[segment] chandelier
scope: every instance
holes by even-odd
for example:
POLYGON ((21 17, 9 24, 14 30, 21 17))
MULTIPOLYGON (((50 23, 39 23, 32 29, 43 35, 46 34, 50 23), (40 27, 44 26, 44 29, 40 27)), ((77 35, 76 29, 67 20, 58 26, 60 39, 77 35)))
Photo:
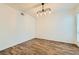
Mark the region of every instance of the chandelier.
POLYGON ((37 16, 46 16, 46 15, 51 13, 51 8, 45 8, 45 3, 41 3, 41 8, 42 6, 41 10, 38 10, 37 12, 37 16))

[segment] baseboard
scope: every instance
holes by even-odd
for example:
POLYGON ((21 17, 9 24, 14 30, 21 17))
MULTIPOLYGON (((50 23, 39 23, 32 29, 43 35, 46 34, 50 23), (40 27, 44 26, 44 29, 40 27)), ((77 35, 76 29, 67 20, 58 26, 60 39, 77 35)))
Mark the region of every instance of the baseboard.
MULTIPOLYGON (((77 44, 66 42, 58 41, 56 40, 52 40, 50 41, 54 41, 62 43, 70 44, 76 47, 79 47, 77 44)), ((39 38, 34 38, 37 39, 42 39, 49 40, 51 39, 39 38)))
POLYGON ((0 49, 0 51, 4 50, 11 47, 15 46, 26 41, 33 39, 35 37, 31 37, 31 38, 26 39, 28 38, 24 39, 23 40, 23 41, 16 42, 8 45, 8 46, 5 47, 0 49))
POLYGON ((37 37, 35 38, 40 38, 48 40, 52 40, 62 42, 68 43, 72 43, 74 42, 64 40, 60 40, 51 38, 45 37, 37 37))
POLYGON ((35 37, 37 38, 33 37, 30 37, 32 38, 28 38, 26 41, 26 39, 22 41, 18 42, 8 46, 1 49, 0 50, 0 51, 11 47, 19 44, 32 39, 43 39, 48 40, 61 42, 71 44, 77 47, 79 47, 79 42, 77 46, 77 44, 74 44, 71 42, 60 41, 51 39, 43 38, 35 37))

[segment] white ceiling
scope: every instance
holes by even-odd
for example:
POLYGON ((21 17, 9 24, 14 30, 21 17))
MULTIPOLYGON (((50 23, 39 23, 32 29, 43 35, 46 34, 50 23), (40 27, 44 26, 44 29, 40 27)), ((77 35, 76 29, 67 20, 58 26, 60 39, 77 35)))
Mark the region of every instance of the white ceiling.
MULTIPOLYGON (((16 9, 24 10, 30 12, 30 13, 34 13, 39 10, 41 9, 41 4, 39 3, 7 3, 5 4, 16 9)), ((57 11, 55 12, 60 11, 58 12, 62 11, 60 12, 65 11, 66 11, 74 9, 78 6, 79 6, 79 4, 77 3, 46 3, 45 6, 46 7, 52 8, 50 9, 57 11)))
POLYGON ((41 4, 35 3, 7 3, 5 4, 16 9, 19 9, 28 10, 39 6, 41 4))
MULTIPOLYGON (((37 8, 41 6, 41 4, 39 3, 6 3, 7 5, 16 9, 26 9, 24 10, 30 9, 37 8)), ((49 7, 57 9, 69 9, 74 7, 79 4, 77 3, 48 3, 44 4, 47 5, 44 7, 49 7)))

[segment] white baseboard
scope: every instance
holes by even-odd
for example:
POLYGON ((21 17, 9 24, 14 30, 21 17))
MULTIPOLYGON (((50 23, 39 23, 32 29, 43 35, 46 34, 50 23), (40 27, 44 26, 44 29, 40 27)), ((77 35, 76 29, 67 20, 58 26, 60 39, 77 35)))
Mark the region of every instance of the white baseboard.
POLYGON ((65 40, 61 41, 63 40, 52 39, 54 38, 50 39, 52 38, 40 37, 35 37, 37 38, 49 40, 57 41, 66 43, 70 43, 73 44, 73 42, 67 41, 65 40))
POLYGON ((0 49, 1 52, 3 50, 14 46, 26 41, 33 39, 35 37, 29 37, 31 38, 22 39, 24 40, 14 42, 10 44, 7 44, 5 47, 1 48, 0 49))

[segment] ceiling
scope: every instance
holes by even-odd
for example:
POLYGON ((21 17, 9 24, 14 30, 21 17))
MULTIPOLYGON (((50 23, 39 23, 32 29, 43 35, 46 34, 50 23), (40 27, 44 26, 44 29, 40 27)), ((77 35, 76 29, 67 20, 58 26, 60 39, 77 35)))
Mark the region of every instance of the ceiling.
POLYGON ((5 4, 16 9, 20 9, 27 10, 38 7, 40 4, 36 3, 7 3, 5 4))
MULTIPOLYGON (((6 3, 7 5, 16 9, 22 9, 27 10, 35 8, 41 7, 41 4, 39 3, 6 3)), ((79 5, 78 3, 47 3, 45 4, 46 6, 44 7, 49 7, 57 9, 61 9, 59 8, 64 9, 69 9, 75 7, 77 5, 79 5)))
MULTIPOLYGON (((41 3, 7 3, 5 4, 13 8, 20 10, 30 11, 31 14, 33 12, 34 13, 39 10, 41 9, 41 3)), ((51 8, 51 9, 56 11, 57 12, 67 11, 70 10, 70 11, 78 6, 79 6, 79 3, 45 3, 45 7, 47 7, 51 8)))

